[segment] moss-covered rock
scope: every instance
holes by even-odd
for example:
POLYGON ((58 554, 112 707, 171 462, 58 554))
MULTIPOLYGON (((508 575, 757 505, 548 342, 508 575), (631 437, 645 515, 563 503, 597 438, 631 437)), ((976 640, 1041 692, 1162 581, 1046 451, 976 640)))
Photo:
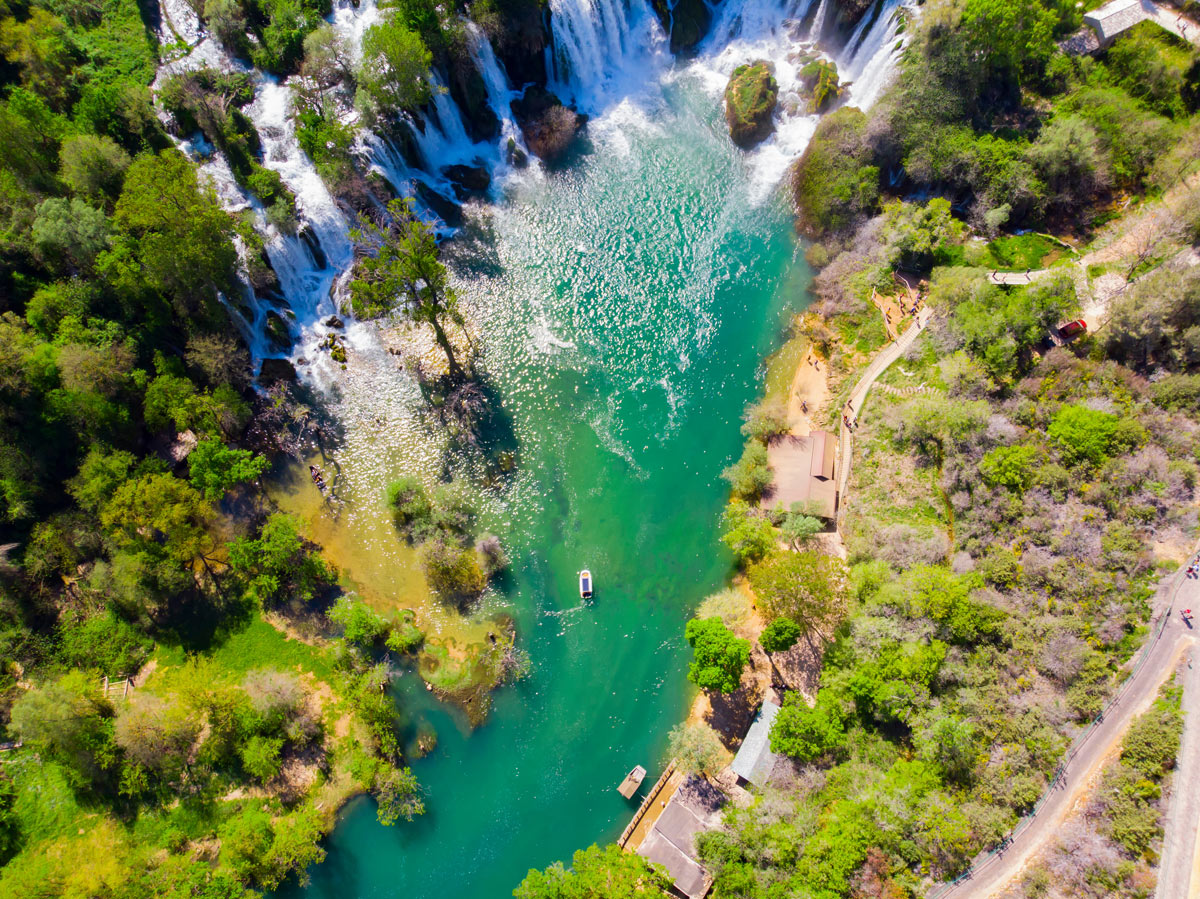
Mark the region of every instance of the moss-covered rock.
POLYGON ((555 94, 536 85, 528 87, 523 96, 512 103, 513 114, 522 129, 528 149, 547 163, 552 163, 562 157, 570 147, 586 118, 564 106, 555 94))
POLYGON ((265 317, 265 332, 267 337, 277 349, 285 349, 289 347, 292 341, 289 327, 281 315, 273 310, 269 310, 265 317))
POLYGON ((812 139, 793 171, 792 186, 799 230, 809 237, 818 238, 828 233, 848 230, 877 209, 880 195, 880 169, 872 163, 872 151, 866 139, 867 117, 860 109, 845 106, 822 118, 812 139))
POLYGON ((725 92, 726 118, 734 144, 744 149, 751 148, 766 138, 773 129, 772 117, 777 103, 778 87, 769 64, 763 60, 740 66, 733 72, 725 92))
POLYGON ((811 112, 819 113, 825 111, 841 96, 842 90, 839 80, 839 74, 835 63, 822 59, 816 59, 803 66, 800 72, 800 78, 809 96, 809 107, 811 112))
POLYGON ((668 0, 652 0, 652 4, 665 32, 669 35, 671 53, 678 53, 691 51, 707 33, 711 23, 711 12, 707 4, 701 0, 676 0, 673 4, 668 0))

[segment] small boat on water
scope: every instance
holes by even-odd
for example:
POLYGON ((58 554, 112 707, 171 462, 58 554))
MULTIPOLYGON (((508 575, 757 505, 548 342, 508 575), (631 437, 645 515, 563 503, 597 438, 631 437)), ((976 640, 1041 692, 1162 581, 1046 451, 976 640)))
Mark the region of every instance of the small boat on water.
POLYGON ((628 799, 632 798, 641 784, 645 777, 647 772, 642 766, 638 765, 633 768, 618 787, 618 791, 624 798, 628 799))
POLYGON ((581 599, 591 599, 593 595, 593 582, 590 570, 584 569, 579 574, 579 587, 581 599))

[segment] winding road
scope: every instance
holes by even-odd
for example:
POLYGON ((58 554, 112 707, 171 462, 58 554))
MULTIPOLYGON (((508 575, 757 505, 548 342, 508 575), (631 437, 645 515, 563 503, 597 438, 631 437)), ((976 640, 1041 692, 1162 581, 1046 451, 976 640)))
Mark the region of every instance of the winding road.
MULTIPOLYGON (((1114 756, 1131 721, 1149 707, 1186 652, 1191 654, 1198 642, 1197 633, 1178 613, 1185 608, 1200 609, 1200 580, 1187 579, 1180 568, 1165 591, 1153 620, 1150 640, 1133 660, 1134 672, 1119 689, 1103 715, 1066 762, 1047 796, 1032 815, 1022 820, 1015 835, 1002 851, 984 854, 958 882, 931 890, 926 899, 983 899, 997 895, 1015 879, 1034 855, 1049 844, 1061 825, 1099 777, 1103 764, 1114 756)), ((1158 895, 1162 899, 1189 899, 1200 894, 1200 872, 1193 872, 1196 815, 1200 812, 1200 792, 1192 782, 1187 761, 1182 761, 1176 782, 1158 895)), ((1184 712, 1193 753, 1200 735, 1200 689, 1185 690, 1184 712)), ((1189 673, 1189 687, 1195 683, 1195 673, 1189 673)), ((1180 758, 1188 758, 1186 744, 1180 758)))

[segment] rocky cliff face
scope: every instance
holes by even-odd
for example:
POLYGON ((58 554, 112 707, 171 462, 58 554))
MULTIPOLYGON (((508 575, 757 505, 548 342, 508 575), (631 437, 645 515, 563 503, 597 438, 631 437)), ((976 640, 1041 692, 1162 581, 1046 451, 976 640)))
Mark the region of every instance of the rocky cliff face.
POLYGON ((764 140, 773 130, 773 114, 777 103, 778 87, 768 62, 758 61, 751 64, 740 66, 733 72, 725 93, 726 118, 734 144, 744 149, 749 149, 764 140))
POLYGON ((669 35, 671 52, 677 54, 692 50, 708 32, 712 16, 709 8, 703 0, 652 0, 653 7, 664 29, 669 35))

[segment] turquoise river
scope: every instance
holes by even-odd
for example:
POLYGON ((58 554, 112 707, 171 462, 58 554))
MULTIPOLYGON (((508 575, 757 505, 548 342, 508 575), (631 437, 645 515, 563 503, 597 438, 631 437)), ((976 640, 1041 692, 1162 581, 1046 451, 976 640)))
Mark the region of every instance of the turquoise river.
POLYGON ((526 871, 618 837, 636 806, 619 797, 614 787, 635 763, 647 766, 649 785, 661 772, 667 731, 684 717, 689 703, 683 624, 704 596, 724 585, 731 560, 718 541, 718 519, 727 492, 718 474, 740 451, 739 415, 760 389, 763 358, 781 342, 790 315, 803 307, 809 276, 781 196, 755 203, 750 164, 731 145, 716 101, 696 84, 681 76, 639 103, 624 102, 591 121, 585 147, 569 164, 550 174, 528 171, 510 179, 484 230, 489 263, 460 273, 459 286, 484 335, 486 365, 515 424, 521 472, 492 502, 494 520, 515 561, 504 595, 534 665, 529 678, 498 691, 488 722, 473 731, 423 690, 414 675, 397 686, 400 703, 439 732, 436 751, 413 764, 429 811, 411 824, 381 827, 369 798, 352 801, 328 843, 328 859, 310 872, 311 884, 283 891, 289 899, 348 899, 395 896, 486 899, 509 896, 526 871), (585 565, 593 570, 598 590, 593 605, 580 606, 575 573, 585 565))

